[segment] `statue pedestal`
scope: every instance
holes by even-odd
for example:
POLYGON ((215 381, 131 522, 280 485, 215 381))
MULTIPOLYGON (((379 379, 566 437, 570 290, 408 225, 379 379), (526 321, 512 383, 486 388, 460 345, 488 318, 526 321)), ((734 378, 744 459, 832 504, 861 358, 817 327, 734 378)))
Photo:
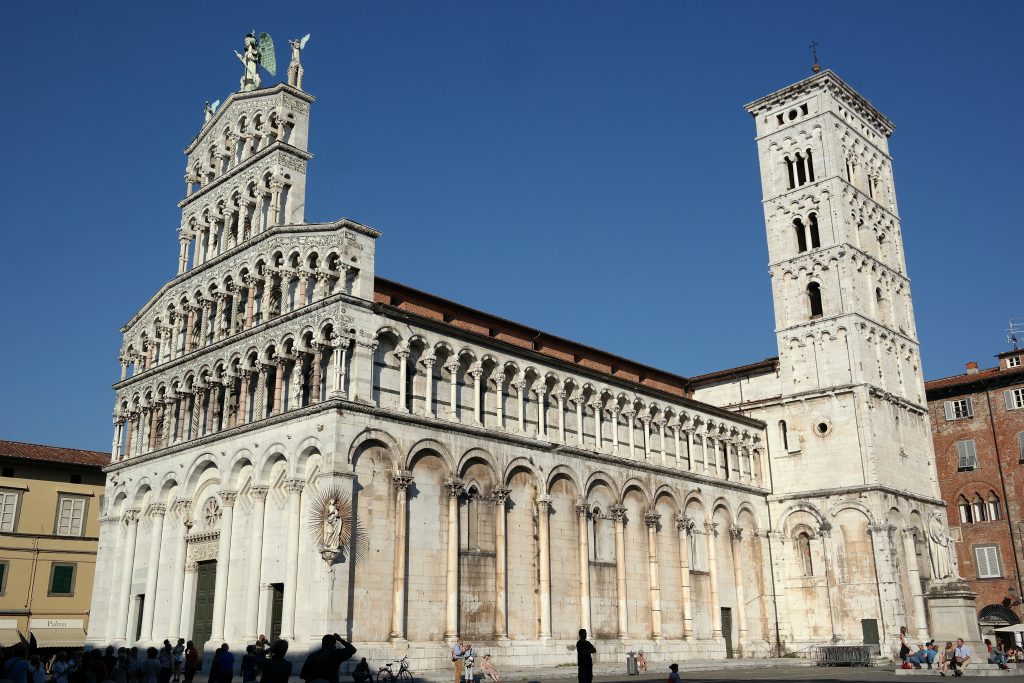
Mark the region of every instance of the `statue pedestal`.
POLYGON ((977 619, 977 611, 975 603, 976 595, 965 581, 959 579, 947 582, 931 583, 925 596, 927 605, 930 634, 941 647, 947 640, 955 643, 958 638, 963 638, 977 656, 984 652, 977 619))

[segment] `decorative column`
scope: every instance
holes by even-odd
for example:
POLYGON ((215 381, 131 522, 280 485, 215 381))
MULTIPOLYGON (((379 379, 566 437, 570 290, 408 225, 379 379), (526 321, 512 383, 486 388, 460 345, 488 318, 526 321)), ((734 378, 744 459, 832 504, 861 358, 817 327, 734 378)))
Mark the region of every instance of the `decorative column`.
POLYGON ((506 572, 507 556, 506 503, 511 492, 510 488, 498 486, 491 490, 496 506, 495 512, 496 530, 496 556, 495 579, 496 590, 494 631, 496 641, 508 641, 506 612, 507 594, 507 576, 506 572))
POLYGON ((395 351, 395 355, 399 358, 399 402, 398 409, 403 412, 407 413, 411 412, 408 405, 408 358, 411 351, 407 348, 400 348, 395 351))
POLYGON ((651 612, 652 638, 656 643, 661 641, 661 617, 660 584, 657 554, 657 532, 661 515, 652 510, 645 514, 645 523, 647 527, 650 594, 651 612))
POLYGON ((269 612, 272 610, 272 606, 274 588, 273 584, 267 583, 260 584, 259 603, 264 608, 259 611, 257 622, 257 632, 265 635, 268 631, 268 623, 272 616, 269 612))
POLYGON ((448 418, 454 421, 458 421, 457 398, 457 375, 460 365, 457 358, 447 362, 444 367, 449 371, 449 401, 448 418))
POLYGON ((550 640, 551 636, 551 598, 550 555, 549 517, 551 498, 546 495, 542 495, 537 498, 538 520, 538 551, 539 570, 540 630, 539 637, 542 642, 550 640))
POLYGON ((253 402, 253 422, 261 420, 266 417, 267 393, 269 366, 257 360, 258 365, 257 372, 257 382, 253 402))
POLYGON ((692 429, 685 430, 687 450, 687 471, 693 471, 693 433, 692 429))
MULTIPOLYGON (((348 397, 352 400, 370 404, 373 404, 372 390, 373 378, 372 380, 374 351, 377 347, 377 341, 373 339, 355 339, 354 344, 352 362, 352 370, 349 385, 348 397)), ((336 373, 336 382, 343 383, 343 375, 336 373)), ((341 357, 340 370, 344 368, 344 358, 341 357)), ((343 338, 342 343, 347 345, 347 340, 343 338)))
POLYGON ((246 286, 247 294, 246 298, 245 319, 244 329, 247 330, 253 327, 255 301, 255 296, 257 283, 256 279, 251 276, 246 276, 243 281, 246 286))
POLYGON ((657 429, 658 442, 660 458, 660 463, 665 466, 666 462, 665 431, 665 426, 667 421, 663 418, 662 418, 655 421, 655 425, 657 429))
POLYGON ((694 522, 683 513, 678 513, 676 517, 676 526, 678 534, 679 560, 681 583, 681 607, 683 626, 683 637, 686 642, 693 641, 692 610, 692 602, 689 561, 689 549, 688 540, 692 532, 694 522))
POLYGON ((218 401, 219 387, 221 386, 214 380, 209 378, 210 387, 208 393, 209 398, 207 403, 206 416, 205 434, 212 434, 214 430, 218 401))
POLYGON ((124 419, 115 412, 114 415, 114 434, 112 442, 111 455, 111 460, 114 461, 118 460, 120 452, 123 426, 124 424, 124 419))
POLYGON ((228 578, 230 569, 233 511, 238 492, 221 490, 219 494, 222 512, 220 523, 220 528, 215 583, 215 590, 210 641, 224 641, 228 578))
POLYGON ((589 404, 592 409, 594 415, 595 429, 595 450, 600 452, 603 448, 602 406, 599 400, 596 400, 589 404))
POLYGON ((184 429, 187 422, 187 418, 188 398, 191 394, 187 391, 183 389, 178 389, 176 401, 176 414, 174 443, 180 443, 184 437, 184 429))
POLYGON ((151 643, 153 639, 153 623, 159 565, 160 552, 163 542, 163 524, 166 512, 166 506, 161 503, 154 503, 149 505, 149 515, 152 521, 150 544, 147 567, 147 574, 145 590, 146 599, 144 602, 141 623, 141 636, 139 640, 145 643, 151 643))
POLYGON ((575 508, 578 519, 578 532, 580 591, 580 627, 590 632, 591 628, 590 576, 589 561, 589 538, 587 517, 590 509, 583 498, 577 500, 575 508))
POLYGON ((643 427, 644 451, 645 460, 651 460, 652 451, 651 444, 651 425, 652 419, 649 417, 641 418, 641 422, 643 427))
POLYGON ((451 640, 457 637, 458 597, 457 571, 458 559, 458 498, 463 490, 463 482, 457 478, 451 478, 443 482, 448 494, 447 567, 446 574, 446 606, 445 639, 451 640))
POLYGON ((584 445, 584 422, 583 401, 582 396, 577 396, 575 403, 577 426, 577 445, 582 448, 584 445))
POLYGON ((722 638, 722 627, 717 568, 717 555, 715 539, 718 535, 716 523, 705 523, 707 547, 708 570, 710 582, 710 586, 712 629, 712 638, 722 638))
POLYGON ((547 408, 546 403, 546 385, 538 377, 537 384, 538 425, 538 439, 547 439, 547 428, 546 424, 547 418, 546 412, 547 408))
POLYGON ((912 526, 903 529, 904 552, 906 556, 908 574, 914 607, 914 613, 919 640, 926 641, 928 636, 927 615, 925 608, 922 586, 916 548, 916 536, 918 532, 916 528, 912 526))
POLYGON ((180 637, 187 637, 191 633, 194 610, 194 600, 197 582, 198 563, 194 561, 188 562, 187 560, 184 567, 183 580, 183 589, 181 597, 182 602, 177 629, 180 637))
POLYGON ((311 370, 311 376, 309 396, 309 405, 318 404, 321 400, 322 359, 324 345, 317 342, 312 342, 313 351, 314 349, 311 370))
MULTIPOLYGON (((330 398, 346 398, 345 383, 345 369, 347 362, 348 347, 350 342, 349 338, 338 335, 333 335, 334 347, 333 358, 334 364, 332 376, 333 382, 330 394, 330 398)), ((372 349, 376 348, 376 342, 370 346, 370 371, 372 376, 372 349)), ((405 383, 403 381, 401 389, 404 393, 405 383)), ((365 398, 369 399, 371 395, 369 392, 365 398)))
POLYGON ((185 563, 187 555, 187 536, 192 525, 190 517, 192 502, 187 500, 176 500, 172 506, 172 511, 180 521, 180 527, 176 529, 173 534, 176 543, 176 547, 172 578, 172 589, 170 597, 169 621, 167 625, 168 631, 171 638, 185 637, 188 632, 181 630, 182 597, 184 593, 185 575, 185 563))
POLYGON ((618 454, 619 448, 619 443, 618 439, 619 435, 618 431, 619 427, 619 416, 620 412, 617 406, 613 406, 610 410, 610 423, 612 438, 612 450, 613 454, 618 454))
POLYGON ((277 358, 275 361, 275 380, 272 415, 279 415, 282 411, 284 380, 285 370, 287 361, 283 358, 277 358))
POLYGON ((481 380, 483 372, 480 367, 473 367, 467 374, 472 378, 473 382, 472 386, 473 418, 474 424, 479 425, 483 425, 481 408, 482 398, 482 393, 481 380))
POLYGON ((180 275, 184 273, 187 269, 188 257, 189 239, 183 230, 178 230, 179 240, 179 258, 177 274, 180 275))
POLYGON ((206 387, 198 386, 192 391, 193 399, 190 420, 189 430, 190 434, 190 439, 198 438, 200 434, 200 420, 202 413, 202 406, 206 393, 206 387))
POLYGON ((295 640, 295 618, 299 553, 299 537, 301 510, 301 498, 305 483, 302 479, 287 479, 284 483, 288 496, 288 527, 286 565, 286 573, 284 589, 282 615, 281 638, 295 640))
POLYGON ((734 526, 729 528, 733 561, 733 569, 736 601, 737 629, 738 634, 736 646, 736 653, 742 658, 746 650, 745 643, 747 637, 746 608, 744 593, 742 563, 743 565, 742 548, 742 527, 734 526))
POLYGON ((495 382, 495 408, 496 422, 495 427, 500 430, 504 430, 504 384, 506 379, 503 368, 499 367, 495 367, 493 371, 495 382))
POLYGON ((635 458, 635 418, 636 414, 634 410, 628 410, 623 412, 627 416, 628 434, 628 443, 629 449, 627 457, 631 459, 635 458))
POLYGON ((525 401, 526 381, 521 379, 515 381, 513 384, 517 391, 517 399, 518 421, 519 432, 525 434, 526 430, 525 419, 525 401))
POLYGON ((126 526, 124 540, 121 546, 120 558, 121 570, 119 596, 117 604, 117 625, 114 635, 116 640, 130 641, 128 618, 131 588, 134 569, 134 560, 138 527, 139 511, 135 509, 128 509, 124 515, 121 522, 126 526))
POLYGON ((435 356, 429 355, 422 358, 422 362, 425 368, 425 395, 424 416, 435 417, 433 393, 434 385, 433 367, 436 361, 435 356))
POLYGON ((148 450, 149 433, 151 424, 151 407, 143 405, 140 410, 138 418, 138 426, 136 436, 136 455, 140 455, 148 450))
POLYGON ((565 391, 561 388, 552 392, 552 397, 557 400, 558 422, 558 442, 561 444, 566 444, 565 423, 565 391))
POLYGON ((627 621, 626 576, 624 538, 624 528, 626 507, 619 505, 614 505, 610 509, 614 519, 615 528, 616 558, 616 569, 618 616, 618 637, 623 640, 628 639, 627 621))
POLYGON ((257 628, 263 548, 263 543, 265 516, 265 503, 270 487, 260 485, 250 486, 250 493, 253 503, 251 514, 251 528, 247 539, 250 549, 250 554, 248 571, 243 636, 244 641, 255 641, 258 635, 257 628))
POLYGON ((395 521, 395 543, 393 577, 393 594, 392 617, 390 640, 393 644, 405 641, 405 618, 406 592, 405 577, 406 573, 407 523, 407 490, 413 480, 412 472, 402 471, 394 474, 392 478, 392 482, 396 490, 395 521))

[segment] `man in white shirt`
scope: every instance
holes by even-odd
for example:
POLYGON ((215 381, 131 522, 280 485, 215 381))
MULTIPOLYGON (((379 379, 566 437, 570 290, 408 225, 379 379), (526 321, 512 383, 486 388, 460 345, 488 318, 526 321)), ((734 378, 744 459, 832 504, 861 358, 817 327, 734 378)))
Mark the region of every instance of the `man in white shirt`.
POLYGON ((963 669, 971 662, 971 651, 962 638, 957 638, 957 646, 955 650, 953 659, 950 665, 954 672, 954 676, 963 676, 963 669))

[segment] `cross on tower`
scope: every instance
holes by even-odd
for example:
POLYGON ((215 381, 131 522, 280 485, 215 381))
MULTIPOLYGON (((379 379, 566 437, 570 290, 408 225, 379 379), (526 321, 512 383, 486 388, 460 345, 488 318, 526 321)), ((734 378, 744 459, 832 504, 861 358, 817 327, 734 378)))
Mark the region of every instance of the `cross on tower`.
POLYGON ((814 62, 812 68, 812 73, 818 73, 821 69, 818 59, 816 49, 818 45, 818 41, 812 41, 809 46, 812 51, 814 62))

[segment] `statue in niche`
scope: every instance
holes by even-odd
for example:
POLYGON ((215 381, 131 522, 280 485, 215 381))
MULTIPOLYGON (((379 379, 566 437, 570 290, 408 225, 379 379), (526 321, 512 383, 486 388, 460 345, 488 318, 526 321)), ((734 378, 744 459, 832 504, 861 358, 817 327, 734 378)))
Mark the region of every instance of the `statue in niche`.
POLYGON ((243 65, 244 72, 240 82, 240 88, 242 92, 255 90, 261 88, 261 77, 259 71, 260 66, 272 76, 276 74, 276 60, 273 42, 269 34, 262 32, 257 39, 255 31, 246 35, 245 40, 244 54, 234 52, 243 65))
POLYGON ((960 579, 956 569, 955 548, 953 541, 939 511, 934 509, 929 517, 928 528, 928 543, 932 574, 932 579, 939 581, 960 579))

